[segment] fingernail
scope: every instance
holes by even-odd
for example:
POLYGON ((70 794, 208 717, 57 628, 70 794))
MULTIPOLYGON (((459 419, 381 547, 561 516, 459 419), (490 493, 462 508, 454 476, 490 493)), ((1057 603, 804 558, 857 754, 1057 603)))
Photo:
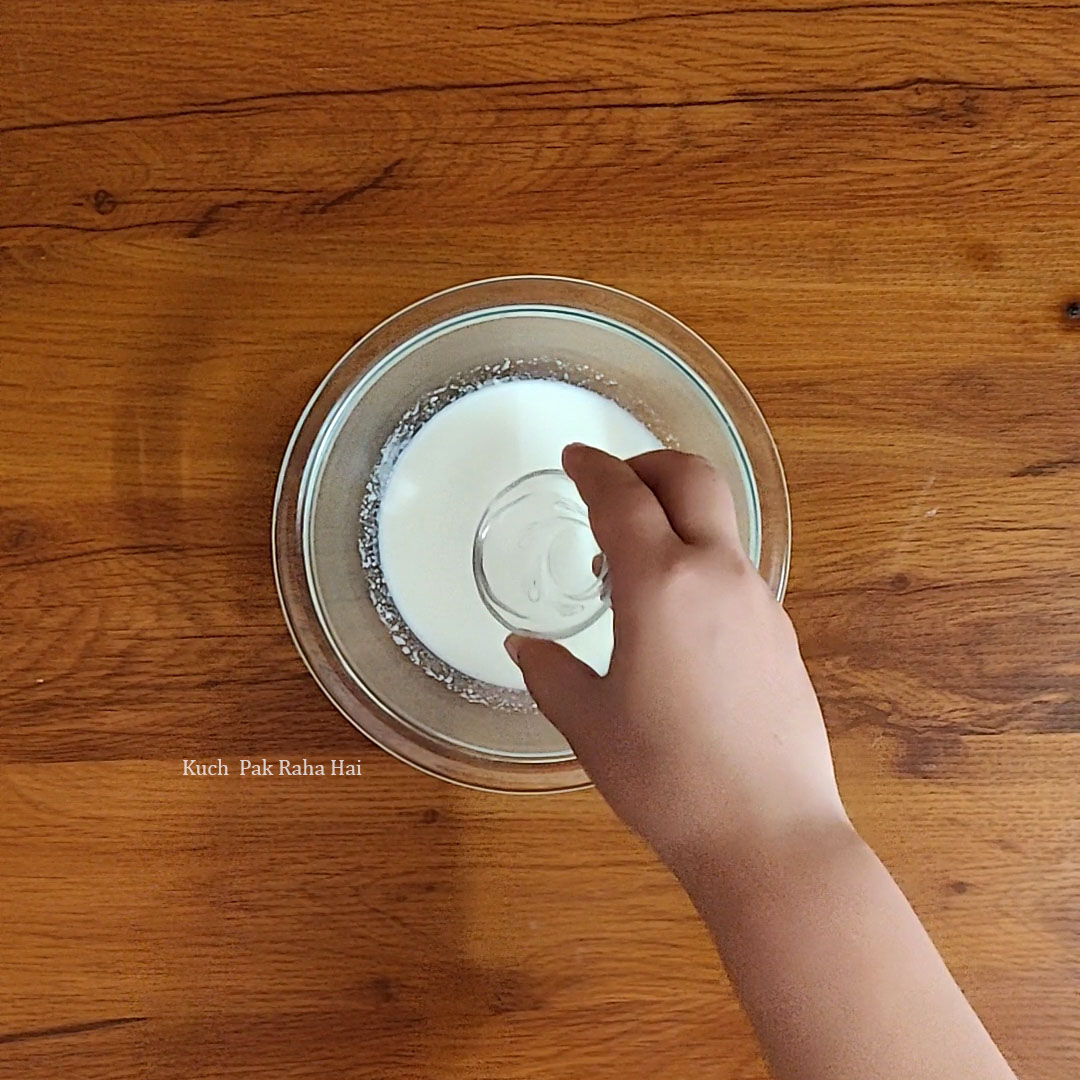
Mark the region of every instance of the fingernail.
POLYGON ((504 648, 514 663, 518 665, 519 649, 519 645, 517 640, 514 635, 509 635, 504 641, 504 648))

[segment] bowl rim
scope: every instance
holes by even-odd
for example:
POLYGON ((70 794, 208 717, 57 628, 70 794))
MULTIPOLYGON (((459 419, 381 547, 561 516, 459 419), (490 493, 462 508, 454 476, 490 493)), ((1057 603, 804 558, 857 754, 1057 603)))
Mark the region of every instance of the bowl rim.
MULTIPOLYGON (((509 794, 543 794, 579 790, 593 786, 576 757, 531 761, 495 757, 475 760, 417 728, 400 716, 362 680, 346 670, 325 630, 312 596, 303 539, 305 498, 314 448, 343 397, 383 359, 422 332, 449 320, 453 315, 436 313, 426 327, 412 330, 397 347, 390 342, 351 373, 349 364, 394 326, 406 322, 408 316, 457 294, 513 284, 561 284, 618 299, 649 311, 670 329, 685 336, 714 363, 751 422, 754 447, 747 446, 747 429, 728 418, 743 446, 760 505, 763 480, 757 469, 772 473, 766 480, 774 500, 772 529, 782 535, 771 537, 780 557, 775 569, 777 600, 782 600, 787 586, 791 552, 791 515, 788 489, 777 445, 756 401, 722 355, 697 332, 660 307, 622 289, 581 278, 543 274, 516 274, 487 277, 454 285, 419 298, 381 320, 348 348, 320 381, 302 411, 285 448, 275 490, 271 529, 271 551, 275 584, 284 619, 297 652, 319 688, 351 725, 391 756, 427 774, 466 788, 509 794), (326 394, 345 372, 350 380, 333 398, 326 394)), ((722 399, 711 382, 689 358, 658 342, 717 403, 722 399)), ((575 306, 564 301, 522 301, 520 307, 565 309, 575 306)), ((477 314, 504 304, 480 300, 474 309, 477 314)), ((761 543, 765 541, 764 506, 759 505, 761 543)))

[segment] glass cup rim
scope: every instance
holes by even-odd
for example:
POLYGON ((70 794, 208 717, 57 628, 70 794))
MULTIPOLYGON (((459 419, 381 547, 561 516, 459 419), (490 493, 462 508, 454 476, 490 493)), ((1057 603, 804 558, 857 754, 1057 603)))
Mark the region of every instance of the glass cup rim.
MULTIPOLYGON (((512 633, 522 636, 548 637, 513 624, 503 613, 495 598, 495 593, 488 578, 483 559, 484 542, 497 513, 496 506, 509 493, 531 481, 543 477, 570 479, 563 469, 549 468, 536 470, 523 474, 503 487, 492 499, 481 518, 474 535, 472 551, 472 566, 479 596, 489 613, 505 628, 512 633)), ((598 594, 599 603, 577 622, 562 629, 552 640, 561 640, 587 629, 603 616, 610 607, 610 596, 602 586, 598 594)))

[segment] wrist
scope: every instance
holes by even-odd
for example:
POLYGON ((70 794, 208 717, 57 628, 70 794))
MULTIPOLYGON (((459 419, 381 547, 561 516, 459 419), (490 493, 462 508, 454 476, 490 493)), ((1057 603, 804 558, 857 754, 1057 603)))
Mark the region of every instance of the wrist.
POLYGON ((838 800, 835 807, 823 808, 821 812, 789 819, 758 820, 742 824, 739 828, 705 829, 699 835, 673 844, 659 854, 697 903, 699 892, 706 892, 712 899, 735 901, 746 895, 753 897, 763 889, 776 887, 784 878, 802 874, 807 866, 828 862, 836 854, 864 844, 838 800))

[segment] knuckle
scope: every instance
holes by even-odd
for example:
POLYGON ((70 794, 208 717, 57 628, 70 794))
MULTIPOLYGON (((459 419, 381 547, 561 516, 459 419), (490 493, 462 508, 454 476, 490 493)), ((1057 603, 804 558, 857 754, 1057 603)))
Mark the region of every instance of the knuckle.
POLYGON ((666 548, 659 562, 659 574, 666 591, 681 597, 699 591, 703 584, 702 567, 699 560, 688 549, 673 546, 666 548))
POLYGON ((744 551, 740 548, 732 548, 725 552, 724 565, 727 572, 732 578, 743 584, 756 587, 762 580, 756 568, 744 551))

